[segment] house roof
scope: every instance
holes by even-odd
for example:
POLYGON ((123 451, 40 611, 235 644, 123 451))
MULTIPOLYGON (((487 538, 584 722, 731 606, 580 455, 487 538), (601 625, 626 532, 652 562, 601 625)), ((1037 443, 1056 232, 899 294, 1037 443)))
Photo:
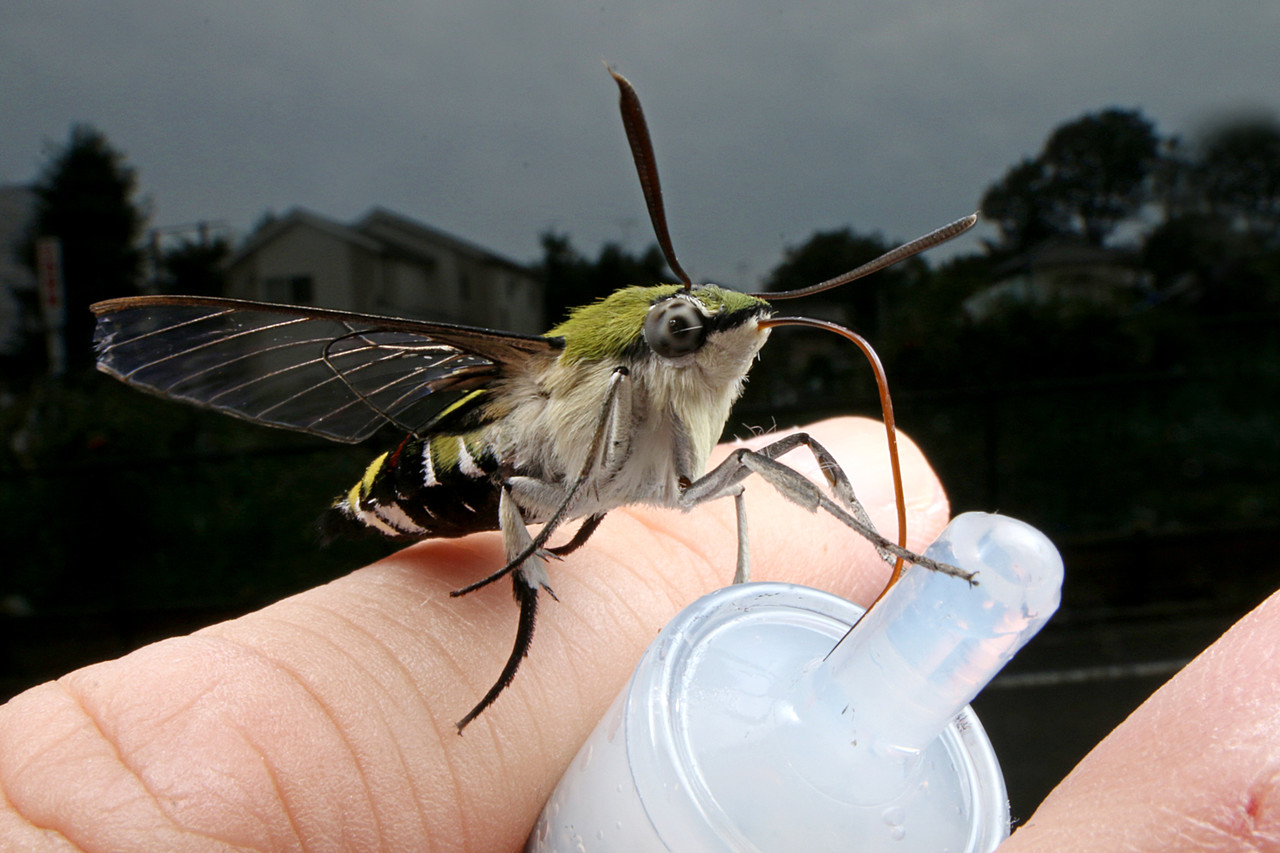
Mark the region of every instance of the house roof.
POLYGON ((417 258, 434 258, 434 251, 444 246, 453 251, 481 262, 508 268, 529 275, 528 267, 443 231, 381 207, 374 207, 349 226, 301 207, 294 207, 282 216, 255 231, 228 261, 228 266, 234 266, 292 227, 302 225, 318 230, 370 252, 406 255, 417 258))
POLYGON ((506 267, 525 273, 529 271, 525 265, 434 227, 376 205, 351 225, 361 233, 384 242, 392 247, 412 253, 422 252, 422 247, 438 247, 443 244, 456 252, 482 262, 506 267))
POLYGON ((1023 273, 1030 269, 1042 269, 1076 266, 1130 266, 1135 262, 1132 252, 1120 249, 1096 246, 1077 240, 1056 238, 1042 242, 998 265, 993 271, 994 276, 998 279, 1023 273))
POLYGON ((265 245, 296 225, 303 225, 323 232, 343 241, 351 243, 371 252, 379 252, 384 248, 378 241, 336 221, 299 207, 295 207, 276 219, 254 231, 249 237, 227 262, 228 267, 233 267, 265 245))

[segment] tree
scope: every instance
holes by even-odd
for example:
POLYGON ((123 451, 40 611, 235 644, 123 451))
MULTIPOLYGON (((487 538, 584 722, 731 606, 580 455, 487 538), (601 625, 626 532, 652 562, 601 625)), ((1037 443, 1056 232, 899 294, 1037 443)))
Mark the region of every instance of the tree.
POLYGON ((1166 154, 1159 187, 1164 214, 1163 221, 1147 235, 1143 251, 1144 264, 1164 291, 1195 302, 1201 312, 1231 314, 1272 310, 1280 294, 1280 126, 1273 118, 1245 118, 1221 124, 1191 143, 1177 141, 1166 154))
POLYGON ((1113 107, 1085 115, 1054 130, 1036 159, 1022 161, 987 191, 982 201, 982 211, 1000 225, 1006 249, 1022 250, 1052 235, 1072 236, 1098 246, 1105 244, 1121 222, 1137 215, 1152 198, 1151 182, 1160 160, 1161 140, 1153 124, 1138 111, 1113 107))
MULTIPOLYGON (((765 291, 782 291, 806 287, 845 273, 879 256, 893 247, 879 234, 863 235, 845 227, 826 231, 817 231, 801 245, 788 248, 784 259, 770 274, 765 284, 765 291)), ((853 325, 866 334, 875 335, 884 321, 886 306, 894 294, 902 294, 909 280, 918 278, 927 267, 918 256, 898 264, 873 276, 811 298, 806 302, 805 313, 853 325)))
POLYGON ((225 278, 224 263, 230 254, 230 243, 224 238, 220 237, 212 240, 186 241, 163 252, 160 258, 160 271, 162 279, 162 289, 167 292, 195 295, 222 296, 224 292, 225 278))
POLYGON ((1022 251, 1066 230, 1066 224, 1055 220, 1055 211, 1046 193, 1049 179, 1047 168, 1041 159, 1024 159, 995 184, 988 188, 980 203, 982 215, 1000 228, 1007 248, 1016 251, 1022 251))
POLYGON ((138 244, 146 217, 134 201, 136 174, 101 132, 90 126, 79 124, 72 128, 67 145, 54 151, 34 187, 37 198, 35 216, 24 243, 24 261, 35 270, 35 241, 43 236, 57 237, 61 244, 66 311, 65 336, 69 366, 90 364, 93 320, 87 306, 100 299, 137 293, 142 254, 138 244))
POLYGON ((1136 214, 1150 198, 1149 179, 1159 160, 1160 141, 1153 124, 1136 110, 1126 110, 1112 107, 1097 113, 1090 113, 1056 130, 1047 142, 1042 156, 1050 175, 1050 196, 1071 219, 1074 227, 1092 245, 1102 245, 1121 221, 1136 214))
POLYGON ((1242 120, 1222 125, 1210 132, 1200 145, 1198 161, 1193 166, 1192 184, 1202 196, 1209 210, 1248 234, 1275 241, 1280 230, 1280 125, 1272 118, 1242 120))
MULTIPOLYGON (((771 345, 753 372, 743 400, 744 411, 770 412, 781 406, 828 408, 837 400, 844 406, 850 401, 867 401, 870 412, 878 399, 873 375, 859 349, 839 336, 806 330, 778 331, 785 336, 785 344, 771 345)), ((781 313, 797 313, 855 328, 878 348, 882 342, 893 348, 893 334, 880 335, 882 330, 891 325, 895 306, 910 301, 912 292, 927 276, 928 268, 920 258, 912 258, 871 276, 791 303, 778 302, 781 313)), ((765 280, 765 294, 803 288, 843 274, 881 255, 893 246, 878 234, 860 234, 847 227, 815 232, 801 244, 788 247, 782 260, 765 280)))
POLYGON ((640 255, 632 255, 616 244, 608 243, 603 246, 597 259, 593 262, 578 253, 567 235, 549 231, 542 234, 543 260, 535 266, 544 279, 544 316, 552 323, 558 322, 572 308, 589 303, 627 285, 650 285, 673 280, 657 245, 652 245, 640 255))

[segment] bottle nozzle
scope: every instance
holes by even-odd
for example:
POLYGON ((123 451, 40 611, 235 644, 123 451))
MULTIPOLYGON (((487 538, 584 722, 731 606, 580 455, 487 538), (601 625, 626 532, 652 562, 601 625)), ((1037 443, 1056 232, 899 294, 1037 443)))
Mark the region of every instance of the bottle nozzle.
POLYGON ((884 802, 894 797, 910 781, 922 752, 1058 609, 1063 573, 1062 561, 1050 541, 1031 526, 1010 518, 980 513, 958 515, 926 552, 926 556, 977 572, 976 585, 913 565, 825 659, 813 665, 798 679, 795 692, 780 701, 781 716, 788 719, 788 752, 807 754, 796 741, 844 745, 850 765, 843 767, 824 756, 810 780, 816 786, 862 802, 884 802))

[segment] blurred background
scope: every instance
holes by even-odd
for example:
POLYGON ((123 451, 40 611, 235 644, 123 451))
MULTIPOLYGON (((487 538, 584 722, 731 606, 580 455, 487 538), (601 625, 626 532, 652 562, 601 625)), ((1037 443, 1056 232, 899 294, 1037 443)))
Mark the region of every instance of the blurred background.
MULTIPOLYGON (((576 306, 624 284, 671 280, 653 243, 603 58, 637 85, 654 135, 676 248, 693 277, 744 289, 801 287, 842 272, 902 241, 980 208, 983 223, 968 236, 877 276, 786 308, 846 323, 872 339, 887 367, 899 423, 941 471, 955 510, 997 510, 1037 525, 1057 541, 1068 566, 1063 610, 975 705, 1006 768, 1015 818, 1024 819, 1085 752, 1175 671, 1277 587, 1280 494, 1280 66, 1273 57, 1280 7, 1128 0, 1051 4, 998 0, 981 3, 664 3, 260 4, 239 0, 204 6, 125 0, 102 7, 60 2, 9 3, 0 21, 0 648, 0 694, 254 608, 337 576, 389 550, 375 541, 320 546, 314 519, 381 448, 345 447, 257 427, 139 394, 92 370, 90 302, 135 293, 214 293, 539 332, 576 306)), ((847 411, 879 416, 869 372, 854 349, 833 336, 784 329, 774 334, 728 427, 731 436, 847 411)))

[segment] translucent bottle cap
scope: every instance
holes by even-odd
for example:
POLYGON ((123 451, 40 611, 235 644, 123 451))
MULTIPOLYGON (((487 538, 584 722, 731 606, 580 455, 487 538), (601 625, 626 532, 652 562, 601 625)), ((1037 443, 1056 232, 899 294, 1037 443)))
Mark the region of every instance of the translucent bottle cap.
POLYGON ((998 516, 972 513, 958 517, 926 554, 977 573, 977 585, 915 567, 861 620, 862 608, 829 594, 785 584, 749 584, 722 590, 695 602, 667 626, 647 652, 629 686, 584 746, 543 812, 527 849, 730 850, 992 850, 1008 830, 1008 806, 997 762, 979 723, 965 705, 1056 609, 1062 575, 1061 560, 1047 539, 1026 524, 998 516))
POLYGON ((930 558, 976 571, 975 585, 913 565, 834 650, 800 679, 785 711, 793 740, 817 743, 847 742, 846 763, 825 760, 816 764, 812 783, 826 790, 837 789, 866 802, 884 802, 908 784, 926 747, 1048 620, 1058 608, 1064 569, 1057 551, 1042 533, 1018 520, 982 513, 967 513, 955 518, 925 553, 930 558))

